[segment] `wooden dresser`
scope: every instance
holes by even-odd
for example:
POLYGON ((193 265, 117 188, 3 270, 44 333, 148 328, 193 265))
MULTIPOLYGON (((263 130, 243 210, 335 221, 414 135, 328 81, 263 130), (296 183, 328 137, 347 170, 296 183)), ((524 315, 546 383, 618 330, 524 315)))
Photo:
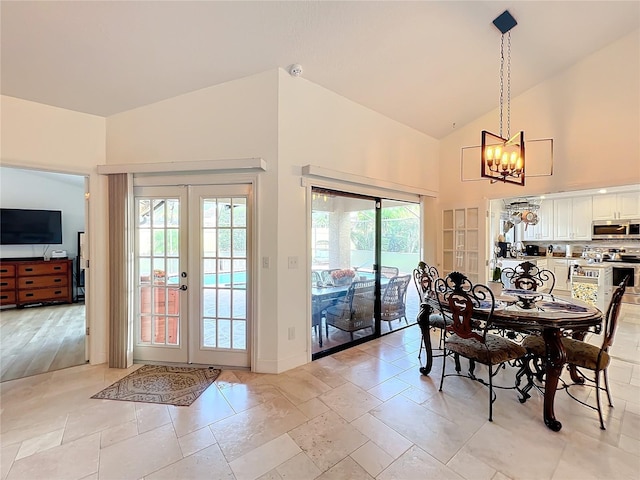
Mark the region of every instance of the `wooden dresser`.
POLYGON ((47 261, 40 259, 2 259, 0 263, 0 305, 15 305, 19 307, 29 304, 58 302, 73 303, 72 259, 54 259, 47 261))

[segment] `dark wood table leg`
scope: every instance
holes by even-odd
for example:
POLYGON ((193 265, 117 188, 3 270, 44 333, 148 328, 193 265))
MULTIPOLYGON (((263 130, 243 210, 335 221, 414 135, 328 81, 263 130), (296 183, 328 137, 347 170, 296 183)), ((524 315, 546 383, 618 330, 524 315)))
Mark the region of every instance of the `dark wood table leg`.
POLYGON ((544 398, 544 421, 548 428, 557 432, 562 428, 562 423, 555 419, 554 408, 554 402, 557 385, 563 366, 566 361, 566 352, 562 343, 562 336, 559 328, 545 328, 543 332, 543 336, 546 348, 546 376, 544 398))
POLYGON ((421 330, 426 353, 426 364, 424 367, 420 367, 420 372, 424 375, 428 375, 432 369, 433 359, 430 336, 430 330, 429 317, 433 311, 432 307, 426 303, 422 303, 417 318, 417 322, 421 330))

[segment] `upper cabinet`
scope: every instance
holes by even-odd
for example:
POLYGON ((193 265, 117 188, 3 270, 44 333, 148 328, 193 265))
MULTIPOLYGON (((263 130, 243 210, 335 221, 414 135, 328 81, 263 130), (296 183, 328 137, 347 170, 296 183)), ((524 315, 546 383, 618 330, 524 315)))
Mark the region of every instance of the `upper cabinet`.
POLYGON ((633 219, 640 219, 640 193, 636 192, 628 192, 624 193, 593 195, 593 220, 633 219))
POLYGON ((528 225, 523 222, 519 225, 522 229, 522 234, 521 238, 525 241, 553 240, 554 232, 554 204, 553 200, 544 200, 540 205, 538 212, 537 210, 538 222, 536 225, 528 225))
POLYGON ((591 226, 593 214, 592 200, 591 196, 555 199, 553 202, 554 208, 554 240, 591 240, 591 226))

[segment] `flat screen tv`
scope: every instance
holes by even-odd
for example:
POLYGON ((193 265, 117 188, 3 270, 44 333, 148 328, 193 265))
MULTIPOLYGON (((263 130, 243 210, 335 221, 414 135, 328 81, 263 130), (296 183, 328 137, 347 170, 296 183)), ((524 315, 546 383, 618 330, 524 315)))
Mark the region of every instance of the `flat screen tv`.
POLYGON ((0 244, 7 245, 48 244, 62 244, 62 211, 46 210, 20 209, 0 208, 0 244))

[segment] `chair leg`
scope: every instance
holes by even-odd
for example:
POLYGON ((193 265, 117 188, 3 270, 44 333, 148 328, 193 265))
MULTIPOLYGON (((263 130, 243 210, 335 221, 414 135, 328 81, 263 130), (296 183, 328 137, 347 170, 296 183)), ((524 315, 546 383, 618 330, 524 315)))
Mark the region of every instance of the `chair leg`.
POLYGON ((597 403, 597 407, 600 423, 600 429, 605 430, 602 414, 600 396, 600 387, 599 383, 600 373, 599 371, 596 371, 595 377, 596 397, 597 403))
POLYGON ((446 360, 446 348, 443 347, 443 354, 442 358, 443 362, 441 378, 439 389, 439 391, 442 391, 443 383, 445 374, 446 360))
POLYGON ((606 367, 603 371, 604 378, 605 384, 605 389, 606 391, 609 404, 610 407, 613 407, 613 405, 610 393, 608 378, 607 370, 606 367))
POLYGON ((492 381, 493 375, 493 370, 492 365, 489 365, 489 421, 492 422, 492 415, 493 395, 492 381))
POLYGON ((352 342, 354 339, 354 337, 353 332, 350 332, 350 337, 352 342))

